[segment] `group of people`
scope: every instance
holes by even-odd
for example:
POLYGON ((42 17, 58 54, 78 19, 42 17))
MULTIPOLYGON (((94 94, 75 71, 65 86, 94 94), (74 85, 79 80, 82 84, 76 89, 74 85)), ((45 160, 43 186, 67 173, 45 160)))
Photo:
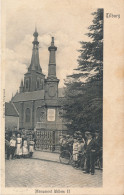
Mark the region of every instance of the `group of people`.
POLYGON ((17 134, 17 137, 14 132, 10 138, 7 134, 5 137, 5 148, 7 155, 7 159, 9 160, 11 156, 11 159, 19 158, 24 157, 24 158, 28 157, 32 157, 34 150, 34 140, 32 137, 30 140, 25 136, 21 136, 21 134, 17 134))
MULTIPOLYGON (((60 148, 61 152, 64 151, 69 151, 69 152, 73 158, 74 166, 78 168, 79 166, 83 171, 85 173, 90 173, 93 175, 95 172, 95 164, 96 160, 100 153, 101 147, 102 146, 101 141, 99 134, 99 133, 97 130, 94 134, 90 133, 92 132, 86 131, 84 135, 79 131, 78 131, 73 134, 75 135, 62 135, 60 139, 60 148)), ((15 133, 14 132, 11 137, 10 137, 6 135, 5 140, 5 146, 7 155, 7 159, 9 160, 11 155, 11 157, 12 159, 24 157, 22 158, 31 157, 32 157, 34 150, 35 144, 35 140, 32 135, 32 137, 28 138, 25 134, 25 136, 18 133, 16 137, 15 133)))
POLYGON ((93 176, 95 172, 95 163, 98 156, 100 154, 101 146, 102 145, 101 142, 99 134, 98 130, 97 132, 96 130, 95 134, 90 133, 92 132, 86 131, 84 136, 83 137, 80 131, 74 133, 74 136, 66 135, 62 136, 60 140, 60 146, 61 152, 64 151, 68 150, 71 154, 73 157, 74 166, 78 168, 80 166, 84 173, 91 173, 93 176))

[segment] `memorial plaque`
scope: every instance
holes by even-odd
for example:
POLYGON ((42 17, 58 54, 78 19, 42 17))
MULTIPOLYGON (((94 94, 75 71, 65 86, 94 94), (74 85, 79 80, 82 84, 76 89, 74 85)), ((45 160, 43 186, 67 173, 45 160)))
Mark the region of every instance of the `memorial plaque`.
POLYGON ((47 112, 47 120, 50 121, 55 121, 55 109, 48 109, 47 112))

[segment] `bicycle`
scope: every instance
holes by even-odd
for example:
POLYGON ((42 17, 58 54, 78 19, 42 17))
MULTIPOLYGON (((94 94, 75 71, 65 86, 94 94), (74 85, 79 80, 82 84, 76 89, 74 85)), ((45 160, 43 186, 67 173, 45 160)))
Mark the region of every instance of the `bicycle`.
POLYGON ((63 150, 60 154, 59 158, 60 162, 60 163, 65 164, 70 164, 71 162, 72 156, 70 152, 68 151, 70 150, 63 150))
POLYGON ((85 168, 86 164, 86 157, 85 153, 74 153, 76 154, 72 154, 71 158, 70 163, 72 166, 73 167, 77 169, 77 168, 83 170, 85 168))

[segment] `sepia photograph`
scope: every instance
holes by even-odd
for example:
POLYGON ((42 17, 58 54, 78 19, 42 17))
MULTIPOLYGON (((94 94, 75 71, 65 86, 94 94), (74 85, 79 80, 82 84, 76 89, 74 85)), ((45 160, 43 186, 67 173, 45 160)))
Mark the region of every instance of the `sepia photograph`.
MULTIPOLYGON (((108 131, 103 131, 105 125, 103 115, 104 100, 106 88, 102 87, 106 84, 104 72, 104 50, 106 56, 106 51, 104 47, 105 19, 109 21, 112 14, 105 11, 104 6, 97 4, 91 6, 90 1, 56 0, 21 0, 6 0, 4 4, 5 22, 4 21, 5 37, 5 48, 4 52, 5 62, 3 69, 4 84, 2 92, 3 94, 3 116, 4 124, 2 129, 3 135, 3 159, 2 163, 5 165, 3 174, 6 193, 13 189, 15 194, 17 189, 17 193, 21 193, 21 189, 34 189, 33 194, 71 194, 71 188, 75 189, 96 189, 103 188, 104 183, 103 174, 105 170, 104 166, 111 165, 112 161, 106 161, 104 158, 108 157, 105 152, 107 148, 105 144, 112 140, 105 141, 104 136, 108 131)), ((113 20, 120 20, 119 12, 113 20)))
MULTIPOLYGON (((86 9, 84 13, 80 16, 73 16, 68 6, 68 12, 63 17, 63 11, 57 17, 53 15, 54 7, 51 7, 50 12, 44 8, 46 3, 45 1, 39 5, 39 9, 34 13, 34 7, 30 13, 35 16, 30 20, 25 18, 27 13, 27 7, 15 17, 7 17, 7 32, 6 36, 7 62, 7 68, 5 74, 5 89, 6 93, 5 112, 5 181, 6 187, 64 187, 98 187, 102 186, 102 170, 103 172, 102 153, 103 149, 102 144, 102 132, 103 78, 103 20, 104 10, 99 8, 95 10, 86 9), (49 25, 45 26, 45 19, 49 20, 49 25), (44 11, 46 15, 46 19, 42 15, 44 11), (88 17, 87 24, 84 20, 88 17), (77 20, 81 20, 76 26, 77 20), (61 29, 58 30, 58 22, 61 29), (74 17, 75 21, 71 19, 74 17)), ((9 0, 7 8, 8 12, 12 12, 13 8, 9 0)), ((21 2, 16 1, 16 7, 21 2)))

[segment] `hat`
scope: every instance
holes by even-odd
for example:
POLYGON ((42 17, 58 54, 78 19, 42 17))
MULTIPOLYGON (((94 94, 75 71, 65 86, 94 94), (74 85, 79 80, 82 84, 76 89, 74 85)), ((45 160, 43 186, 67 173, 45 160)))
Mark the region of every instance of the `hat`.
POLYGON ((76 132, 79 134, 81 134, 81 131, 76 132))
POLYGON ((91 134, 91 132, 87 131, 84 133, 88 135, 89 134, 91 134))

